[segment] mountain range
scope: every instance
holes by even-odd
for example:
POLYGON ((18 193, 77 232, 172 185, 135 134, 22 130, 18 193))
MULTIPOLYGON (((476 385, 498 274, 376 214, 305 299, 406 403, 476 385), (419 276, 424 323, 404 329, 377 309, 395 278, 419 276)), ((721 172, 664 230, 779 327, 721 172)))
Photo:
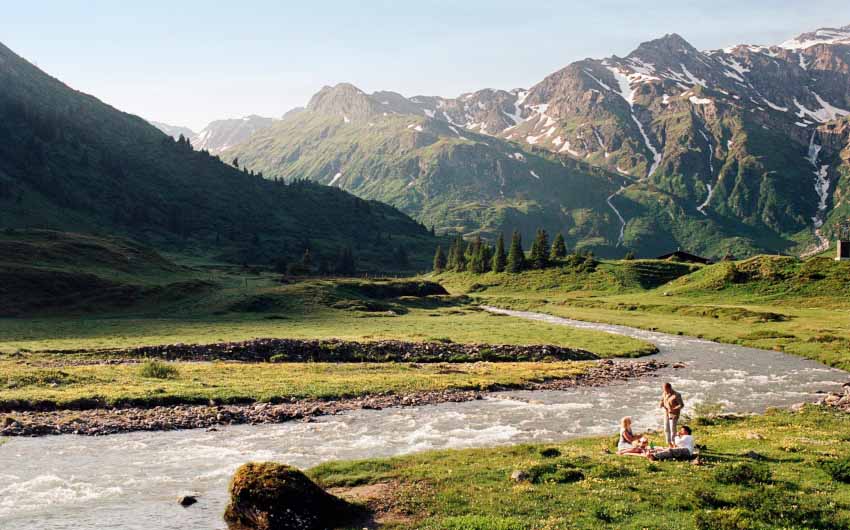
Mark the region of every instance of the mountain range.
POLYGON ((743 44, 719 50, 698 50, 675 33, 641 44, 625 57, 580 60, 550 74, 529 89, 485 89, 452 98, 421 96, 408 98, 393 92, 366 93, 347 83, 321 89, 302 110, 287 115, 234 146, 228 146, 227 155, 268 178, 309 179, 388 203, 443 232, 486 235, 520 229, 527 238, 539 226, 565 235, 570 245, 614 256, 633 250, 647 255, 681 247, 713 256, 762 252, 812 253, 824 248, 836 222, 849 214, 848 113, 850 106, 850 26, 820 29, 772 46, 743 44))
POLYGON ((265 179, 251 171, 232 167, 206 151, 195 151, 187 141, 176 141, 142 119, 110 107, 94 97, 75 91, 0 44, 0 226, 7 228, 49 228, 55 230, 127 236, 162 249, 194 252, 237 263, 264 263, 299 260, 308 248, 316 265, 322 260, 334 260, 345 248, 352 249, 361 268, 375 270, 422 269, 429 263, 438 240, 422 225, 391 206, 358 198, 344 191, 303 180, 286 183, 265 179), (398 263, 399 247, 409 256, 410 263, 398 263))
POLYGON ((214 155, 221 155, 229 149, 245 141, 252 135, 273 125, 278 120, 255 115, 251 115, 240 118, 224 119, 213 121, 197 133, 187 127, 170 125, 162 122, 150 121, 150 123, 166 134, 177 140, 181 135, 189 141, 195 149, 201 151, 205 150, 214 155))

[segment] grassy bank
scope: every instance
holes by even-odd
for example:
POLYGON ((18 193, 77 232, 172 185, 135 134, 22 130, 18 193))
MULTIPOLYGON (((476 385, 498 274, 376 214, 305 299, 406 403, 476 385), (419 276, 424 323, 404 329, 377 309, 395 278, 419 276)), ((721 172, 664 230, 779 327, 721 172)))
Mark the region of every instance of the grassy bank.
POLYGON ((810 407, 804 413, 778 412, 747 418, 694 422, 696 442, 707 446, 702 451, 703 466, 672 462, 650 463, 644 459, 600 453, 603 448, 613 448, 614 437, 590 438, 550 445, 430 452, 390 459, 325 464, 311 470, 310 475, 326 487, 343 487, 343 494, 353 486, 392 484, 380 498, 369 500, 389 528, 521 530, 582 528, 665 529, 690 529, 709 530, 764 528, 827 529, 848 528, 850 519, 850 460, 850 416, 810 407), (515 469, 529 472, 532 481, 516 483, 508 478, 515 469), (844 456, 844 471, 836 463, 844 456))
MULTIPOLYGON (((487 389, 499 385, 513 386, 575 376, 587 370, 592 363, 584 362, 474 363, 445 364, 377 363, 196 363, 186 362, 142 364, 72 366, 57 368, 35 366, 7 359, 0 362, 0 403, 18 401, 31 403, 46 402, 62 407, 95 400, 105 405, 127 404, 144 405, 163 403, 206 403, 212 400, 222 403, 287 399, 325 399, 351 397, 389 392, 399 394, 412 392, 454 389, 487 389)), ((52 356, 29 356, 29 363, 52 360, 52 356)))
POLYGON ((252 275, 247 283, 235 273, 219 277, 220 286, 214 291, 178 304, 141 306, 130 311, 106 313, 38 316, 0 319, 0 352, 120 348, 159 344, 237 341, 263 337, 312 338, 337 338, 349 340, 397 339, 411 341, 449 340, 460 343, 547 344, 584 349, 605 357, 642 355, 653 351, 652 346, 642 341, 591 331, 573 329, 491 315, 480 310, 465 297, 439 296, 412 296, 374 288, 395 283, 357 280, 307 280, 280 285, 277 275, 252 275))
POLYGON ((665 262, 642 260, 634 262, 602 262, 591 271, 565 267, 541 271, 531 271, 517 275, 493 274, 478 275, 447 273, 433 277, 455 294, 466 294, 481 302, 514 309, 534 310, 575 319, 613 323, 677 334, 691 335, 717 341, 783 351, 806 357, 850 371, 850 264, 820 258, 803 262, 788 257, 757 257, 745 261, 700 267, 651 288, 645 287, 665 277, 664 273, 674 273, 665 262))

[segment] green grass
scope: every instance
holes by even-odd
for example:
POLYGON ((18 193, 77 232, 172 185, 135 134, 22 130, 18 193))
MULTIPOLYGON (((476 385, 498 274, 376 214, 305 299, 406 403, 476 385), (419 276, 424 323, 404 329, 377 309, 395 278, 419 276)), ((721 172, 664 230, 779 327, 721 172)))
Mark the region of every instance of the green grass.
POLYGON ((702 452, 705 466, 674 462, 652 463, 644 459, 599 453, 601 448, 612 448, 616 426, 612 426, 612 437, 583 439, 554 444, 422 453, 397 458, 349 462, 333 462, 313 468, 308 474, 326 487, 393 482, 392 499, 382 499, 381 506, 391 506, 401 516, 387 528, 457 529, 554 529, 581 528, 655 529, 846 528, 850 523, 850 485, 829 475, 850 449, 850 416, 811 407, 800 413, 774 411, 762 416, 717 420, 712 426, 695 428, 697 443, 707 446, 702 452), (508 479, 516 469, 533 472, 531 481, 517 484, 508 479), (758 461, 745 455, 756 450, 763 458, 758 461), (763 440, 747 439, 748 433, 759 433, 763 440))
MULTIPOLYGON (((529 271, 519 275, 501 274, 476 275, 449 273, 431 277, 456 294, 465 293, 482 303, 517 309, 538 311, 574 319, 612 323, 676 334, 690 335, 717 341, 789 352, 850 371, 850 264, 820 258, 802 262, 788 257, 758 257, 735 263, 723 263, 699 268, 653 289, 641 288, 639 280, 628 283, 616 280, 625 275, 617 271, 629 262, 602 262, 594 272, 579 272, 573 269, 558 268, 542 271, 529 271)), ((651 268, 652 262, 647 260, 643 268, 651 268)))
POLYGON ((654 349, 646 342, 597 332, 524 321, 488 314, 458 297, 423 297, 369 298, 362 293, 383 292, 389 282, 366 282, 350 280, 312 280, 286 285, 276 284, 272 275, 252 276, 246 289, 240 275, 219 275, 219 289, 190 299, 164 305, 152 304, 130 312, 33 318, 0 319, 0 352, 120 348, 169 343, 204 343, 244 340, 263 337, 309 338, 335 338, 353 340, 397 339, 411 341, 449 340, 461 343, 548 344, 585 349, 602 356, 632 356, 650 353, 654 349))
POLYGON ((44 364, 58 360, 56 356, 32 354, 24 360, 0 359, 0 403, 19 401, 31 403, 46 402, 61 408, 94 401, 98 406, 188 403, 207 403, 211 400, 226 403, 288 399, 330 399, 382 393, 403 393, 452 389, 487 389, 500 385, 513 386, 575 376, 591 367, 591 362, 456 363, 452 364, 372 363, 238 363, 227 362, 203 363, 189 362, 51 367, 44 364))

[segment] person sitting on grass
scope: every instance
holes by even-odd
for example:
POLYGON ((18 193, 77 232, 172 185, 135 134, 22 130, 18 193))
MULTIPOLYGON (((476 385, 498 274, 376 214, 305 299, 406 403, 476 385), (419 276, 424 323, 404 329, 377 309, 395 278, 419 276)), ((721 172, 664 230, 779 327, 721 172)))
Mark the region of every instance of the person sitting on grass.
POLYGON ((635 435, 632 430, 632 419, 629 415, 621 419, 620 436, 618 441, 617 450, 617 455, 637 455, 644 456, 648 442, 645 437, 635 435))
POLYGON ((681 426, 677 434, 674 439, 675 447, 661 450, 654 452, 647 452, 646 457, 650 460, 687 460, 691 459, 694 453, 694 441, 691 428, 688 426, 681 426))

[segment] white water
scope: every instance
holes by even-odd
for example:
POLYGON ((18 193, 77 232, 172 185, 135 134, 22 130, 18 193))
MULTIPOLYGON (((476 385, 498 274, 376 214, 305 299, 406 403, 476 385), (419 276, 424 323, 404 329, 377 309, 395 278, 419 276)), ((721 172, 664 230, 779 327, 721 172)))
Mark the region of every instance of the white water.
POLYGON ((490 309, 494 312, 551 323, 622 334, 654 342, 660 349, 658 360, 686 362, 685 369, 665 369, 656 376, 594 388, 578 388, 566 391, 504 392, 476 402, 355 412, 322 418, 314 423, 221 427, 217 433, 198 430, 153 433, 143 432, 100 437, 62 436, 8 439, 0 448, 0 528, 22 530, 80 529, 84 528, 205 530, 221 528, 228 479, 239 464, 252 460, 275 460, 306 468, 330 460, 381 457, 432 449, 556 441, 580 436, 616 433, 619 417, 632 414, 639 429, 660 428, 661 416, 657 404, 661 382, 669 380, 684 394, 687 412, 697 402, 723 402, 729 411, 760 412, 771 406, 781 407, 816 398, 814 392, 837 390, 849 375, 814 362, 776 352, 741 347, 611 325, 580 322, 540 314, 490 309), (196 492, 201 502, 185 510, 176 504, 177 495, 196 492))
POLYGON ((619 220, 621 225, 620 228, 617 243, 617 247, 621 246, 624 240, 624 230, 626 225, 626 221, 618 209, 614 205, 612 201, 613 198, 621 193, 626 188, 622 186, 619 190, 613 193, 607 197, 606 201, 608 205, 614 212, 619 220))
POLYGON ((814 187, 818 197, 818 203, 815 215, 812 218, 814 233, 818 241, 816 245, 802 254, 801 257, 806 258, 821 253, 828 249, 830 244, 828 239, 822 234, 821 229, 825 220, 830 182, 828 174, 829 165, 818 165, 819 156, 822 146, 815 143, 815 136, 817 131, 813 129, 806 158, 812 165, 815 169, 814 173, 815 177, 814 187))

